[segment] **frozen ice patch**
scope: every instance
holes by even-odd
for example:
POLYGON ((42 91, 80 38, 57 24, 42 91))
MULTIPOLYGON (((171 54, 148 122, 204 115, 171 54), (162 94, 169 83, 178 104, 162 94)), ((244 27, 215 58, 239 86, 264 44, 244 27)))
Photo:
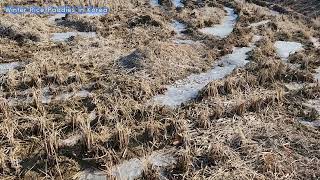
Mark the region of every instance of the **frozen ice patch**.
POLYGON ((120 180, 133 180, 138 178, 142 176, 143 172, 148 165, 151 165, 152 168, 162 168, 172 166, 176 164, 176 160, 170 153, 162 152, 158 152, 160 151, 156 152, 153 152, 150 156, 143 158, 134 158, 128 161, 126 161, 119 165, 114 168, 113 167, 112 174, 113 176, 120 180))
POLYGON ((184 7, 184 5, 181 0, 172 0, 172 2, 173 6, 177 8, 180 7, 184 7))
POLYGON ((292 54, 294 54, 296 52, 303 50, 303 45, 300 43, 295 42, 281 41, 276 41, 274 45, 276 49, 277 53, 279 56, 281 58, 285 60, 292 54))
POLYGON ((258 27, 269 23, 271 21, 269 20, 263 20, 265 21, 261 21, 256 23, 253 23, 248 27, 253 28, 258 27))
POLYGON ((50 21, 48 22, 54 23, 55 21, 63 18, 66 17, 66 14, 56 14, 52 16, 50 16, 48 20, 50 21))
POLYGON ((189 45, 197 43, 196 42, 192 40, 185 40, 181 39, 177 39, 173 41, 174 43, 179 44, 188 44, 189 45))
POLYGON ((143 162, 139 159, 135 158, 121 164, 114 169, 112 173, 113 176, 120 180, 133 180, 140 177, 142 174, 144 169, 143 162))
POLYGON ((320 82, 320 67, 319 67, 315 70, 316 72, 316 74, 314 76, 315 79, 320 82))
POLYGON ((281 14, 279 12, 274 10, 270 10, 270 14, 273 16, 277 16, 281 14))
POLYGON ((299 120, 300 123, 306 126, 316 128, 320 128, 320 120, 308 121, 303 120, 299 120))
POLYGON ((175 32, 178 36, 181 36, 182 34, 186 29, 186 25, 178 21, 174 20, 172 24, 171 22, 171 25, 173 28, 175 32))
POLYGON ((227 75, 231 74, 234 69, 238 67, 242 67, 248 63, 249 61, 246 60, 248 56, 247 53, 254 49, 251 47, 244 47, 242 48, 234 48, 233 53, 222 57, 220 61, 209 71, 205 73, 191 75, 185 79, 177 81, 173 85, 167 86, 167 91, 162 95, 158 95, 154 97, 152 101, 157 104, 161 105, 165 105, 171 107, 175 107, 196 97, 199 91, 206 86, 209 82, 223 78, 227 75))
POLYGON ((159 0, 150 0, 150 4, 153 8, 154 7, 160 6, 159 0))
POLYGON ((223 24, 216 25, 212 27, 209 27, 203 28, 199 30, 201 33, 210 35, 217 36, 220 38, 224 38, 231 34, 233 30, 237 20, 238 16, 234 11, 233 9, 225 7, 225 11, 227 11, 227 15, 224 19, 222 23, 223 24))
MULTIPOLYGON (((97 171, 99 170, 94 171, 90 170, 86 170, 82 172, 81 173, 81 174, 79 178, 77 179, 81 180, 107 180, 107 178, 106 173, 105 173, 102 171, 97 171)), ((78 178, 74 178, 76 179, 78 178)))
POLYGON ((310 37, 310 40, 313 44, 315 48, 319 48, 320 47, 320 43, 318 38, 310 37))
POLYGON ((0 75, 6 74, 8 71, 9 73, 9 71, 22 66, 22 63, 20 62, 12 62, 10 63, 1 63, 0 66, 0 75))
POLYGON ((96 32, 67 32, 63 33, 53 33, 51 39, 53 41, 58 42, 62 41, 66 41, 70 38, 72 37, 79 36, 90 38, 92 38, 96 37, 96 32))

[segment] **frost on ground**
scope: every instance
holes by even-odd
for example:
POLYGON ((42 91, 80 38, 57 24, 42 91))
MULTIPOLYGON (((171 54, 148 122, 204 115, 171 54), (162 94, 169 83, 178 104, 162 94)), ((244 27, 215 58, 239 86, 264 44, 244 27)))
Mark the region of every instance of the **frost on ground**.
POLYGON ((70 38, 72 37, 79 36, 89 38, 95 38, 97 36, 96 33, 97 32, 66 32, 64 33, 53 33, 51 39, 53 41, 58 42, 62 41, 66 41, 70 38))
POLYGON ((274 45, 276 49, 277 53, 281 59, 286 60, 290 55, 302 50, 303 50, 303 45, 301 43, 285 41, 276 41, 274 45))
POLYGON ((225 7, 225 11, 227 11, 227 15, 223 21, 222 24, 216 25, 212 27, 209 27, 203 28, 199 30, 201 33, 211 35, 216 36, 220 38, 224 38, 228 36, 233 30, 237 20, 238 16, 234 11, 233 9, 225 7))

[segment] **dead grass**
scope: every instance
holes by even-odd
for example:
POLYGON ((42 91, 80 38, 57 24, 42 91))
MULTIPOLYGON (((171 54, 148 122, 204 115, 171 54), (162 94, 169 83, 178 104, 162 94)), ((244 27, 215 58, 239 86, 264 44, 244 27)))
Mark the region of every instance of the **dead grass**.
POLYGON ((12 179, 69 179, 77 177, 78 173, 88 169, 102 169, 112 178, 111 169, 128 159, 145 157, 158 150, 172 150, 178 163, 161 171, 147 167, 142 174, 142 179, 158 179, 161 174, 171 179, 315 179, 320 176, 319 145, 319 130, 299 124, 298 119, 307 119, 318 118, 317 113, 302 105, 303 102, 320 97, 319 85, 314 84, 313 72, 320 65, 318 59, 319 52, 312 47, 307 40, 315 31, 301 20, 297 22, 291 17, 284 15, 278 18, 272 18, 266 13, 267 9, 240 3, 227 2, 238 10, 240 17, 235 29, 229 37, 223 40, 212 38, 204 39, 196 33, 196 28, 219 23, 224 13, 221 8, 223 1, 213 2, 204 1, 207 6, 198 8, 197 2, 186 1, 186 8, 176 12, 169 8, 165 11, 154 8, 146 12, 149 7, 148 1, 109 1, 115 11, 111 15, 87 18, 76 16, 67 17, 70 26, 59 26, 47 23, 47 17, 26 16, 17 17, 6 15, 0 20, 1 27, 11 28, 14 33, 0 37, 0 62, 22 61, 26 66, 12 70, 1 76, 0 121, 0 173, 3 178, 12 179), (209 83, 199 94, 198 98, 175 109, 148 104, 149 100, 156 94, 162 94, 165 90, 164 85, 170 84, 191 74, 209 70, 219 57, 230 52, 232 46, 247 46, 252 39, 254 33, 264 36, 250 54, 248 65, 235 71, 226 78, 209 83), (57 43, 45 41, 40 38, 40 42, 17 41, 15 36, 27 37, 26 32, 43 38, 56 31, 86 31, 86 27, 98 32, 98 39, 76 38, 67 42, 57 43), (306 50, 291 56, 288 62, 304 64, 303 68, 295 68, 281 61, 276 55, 273 43, 280 39, 300 41, 307 46, 306 50), (176 44, 172 41, 175 37, 170 24, 173 18, 178 18, 193 28, 193 33, 186 34, 189 38, 200 42, 193 44, 176 44), (271 18, 272 22, 265 27, 252 31, 248 28, 248 24, 271 18), (300 90, 285 89, 284 84, 293 82, 307 84, 300 90), (85 90, 91 95, 73 95, 85 90), (44 97, 51 96, 51 102, 44 103, 44 97), (133 66, 123 66, 124 59, 133 66))

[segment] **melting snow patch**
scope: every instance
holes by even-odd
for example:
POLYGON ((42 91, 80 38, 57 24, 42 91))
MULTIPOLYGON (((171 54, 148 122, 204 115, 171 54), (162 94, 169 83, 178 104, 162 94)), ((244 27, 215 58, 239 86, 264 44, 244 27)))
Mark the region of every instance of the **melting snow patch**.
POLYGON ((299 51, 303 50, 303 45, 300 43, 295 42, 281 41, 277 41, 274 46, 275 46, 277 53, 279 56, 281 58, 285 60, 292 54, 299 51))
POLYGON ((236 15, 233 9, 225 7, 224 9, 227 11, 227 17, 224 19, 222 24, 218 25, 216 25, 212 27, 203 28, 199 30, 200 32, 205 34, 217 36, 220 38, 224 38, 228 36, 233 30, 236 23, 236 21, 238 17, 237 13, 236 15))
POLYGON ((4 63, 0 64, 0 75, 6 74, 8 71, 9 73, 9 71, 22 66, 22 63, 18 62, 12 62, 10 63, 4 63))
POLYGON ((176 83, 167 87, 167 91, 162 95, 158 95, 153 98, 153 101, 157 104, 162 105, 166 105, 170 107, 175 107, 196 97, 199 91, 207 85, 211 81, 223 78, 227 75, 231 74, 234 69, 238 67, 242 67, 248 63, 247 58, 247 53, 252 50, 252 47, 244 47, 242 48, 234 48, 233 53, 225 56, 213 67, 213 69, 205 73, 191 75, 185 79, 177 81, 176 83))
POLYGON ((53 33, 52 36, 51 40, 57 42, 61 41, 65 41, 69 39, 70 37, 79 36, 90 38, 92 38, 96 37, 96 32, 67 32, 63 33, 53 33))

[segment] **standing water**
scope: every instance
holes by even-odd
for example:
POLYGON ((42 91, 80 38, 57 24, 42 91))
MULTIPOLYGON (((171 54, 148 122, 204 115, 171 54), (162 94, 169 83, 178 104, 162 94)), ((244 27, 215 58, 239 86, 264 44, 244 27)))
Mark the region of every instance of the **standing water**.
POLYGON ((216 25, 212 27, 208 27, 200 29, 199 31, 204 34, 216 36, 220 38, 224 38, 231 34, 233 30, 236 23, 236 21, 238 17, 237 13, 236 15, 233 9, 225 7, 225 11, 227 11, 227 15, 224 19, 222 23, 223 24, 216 25))

